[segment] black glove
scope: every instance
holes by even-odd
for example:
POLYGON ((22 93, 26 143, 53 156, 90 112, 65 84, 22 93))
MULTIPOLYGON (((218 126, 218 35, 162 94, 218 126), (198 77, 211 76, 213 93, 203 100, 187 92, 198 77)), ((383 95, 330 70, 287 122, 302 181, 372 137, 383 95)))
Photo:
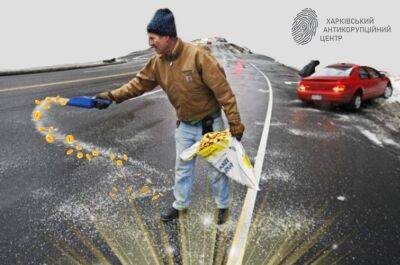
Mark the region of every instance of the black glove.
POLYGON ((94 103, 94 107, 101 110, 102 109, 104 109, 108 107, 112 104, 113 101, 109 95, 109 92, 105 92, 97 94, 93 97, 94 103))
POLYGON ((233 136, 239 141, 241 141, 242 137, 243 137, 243 133, 233 136))

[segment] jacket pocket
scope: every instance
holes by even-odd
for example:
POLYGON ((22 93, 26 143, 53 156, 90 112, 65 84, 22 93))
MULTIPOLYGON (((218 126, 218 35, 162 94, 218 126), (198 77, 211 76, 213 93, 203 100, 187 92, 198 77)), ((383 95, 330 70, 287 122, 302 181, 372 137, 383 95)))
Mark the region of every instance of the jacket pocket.
POLYGON ((194 78, 194 71, 191 69, 187 70, 183 70, 182 69, 181 74, 183 78, 182 82, 183 81, 185 84, 189 84, 189 85, 195 81, 194 78))
POLYGON ((185 70, 181 70, 181 84, 183 87, 184 91, 185 91, 190 94, 194 94, 198 95, 200 94, 204 94, 207 92, 204 90, 204 86, 202 82, 200 77, 196 71, 192 69, 189 69, 185 70))

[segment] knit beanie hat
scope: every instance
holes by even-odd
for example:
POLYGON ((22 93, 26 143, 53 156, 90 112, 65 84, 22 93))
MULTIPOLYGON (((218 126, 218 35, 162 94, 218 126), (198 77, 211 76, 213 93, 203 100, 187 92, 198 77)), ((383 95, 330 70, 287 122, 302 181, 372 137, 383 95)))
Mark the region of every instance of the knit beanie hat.
POLYGON ((175 37, 177 36, 174 17, 173 13, 167 8, 163 8, 165 9, 158 9, 154 15, 154 16, 147 26, 147 32, 150 33, 154 33, 163 36, 170 36, 175 37))

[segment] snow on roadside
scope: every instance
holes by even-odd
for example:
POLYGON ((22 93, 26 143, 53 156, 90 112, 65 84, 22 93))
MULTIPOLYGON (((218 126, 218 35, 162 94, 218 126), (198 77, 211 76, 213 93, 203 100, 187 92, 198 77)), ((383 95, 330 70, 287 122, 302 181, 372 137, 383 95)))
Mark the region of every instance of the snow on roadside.
POLYGON ((379 133, 375 133, 365 128, 358 126, 356 126, 357 128, 360 132, 362 134, 372 142, 377 145, 381 147, 384 147, 384 144, 392 146, 400 149, 400 144, 394 140, 390 138, 386 135, 381 132, 379 133))
POLYGON ((383 147, 382 141, 378 139, 377 135, 374 133, 368 130, 361 127, 358 127, 359 131, 372 142, 381 147, 383 147))
POLYGON ((393 93, 391 97, 387 100, 388 103, 399 102, 400 104, 400 75, 394 76, 396 75, 388 75, 388 76, 391 81, 391 82, 393 89, 393 93))

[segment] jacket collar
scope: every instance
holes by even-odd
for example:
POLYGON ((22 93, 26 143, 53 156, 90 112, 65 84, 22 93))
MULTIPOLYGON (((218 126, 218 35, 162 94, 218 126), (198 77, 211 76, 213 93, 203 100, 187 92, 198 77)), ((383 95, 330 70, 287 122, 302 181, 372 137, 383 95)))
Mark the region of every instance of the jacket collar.
POLYGON ((171 54, 169 55, 161 55, 160 58, 165 60, 168 61, 173 61, 177 59, 180 55, 182 53, 183 47, 183 41, 179 38, 178 38, 174 48, 173 49, 171 54))

